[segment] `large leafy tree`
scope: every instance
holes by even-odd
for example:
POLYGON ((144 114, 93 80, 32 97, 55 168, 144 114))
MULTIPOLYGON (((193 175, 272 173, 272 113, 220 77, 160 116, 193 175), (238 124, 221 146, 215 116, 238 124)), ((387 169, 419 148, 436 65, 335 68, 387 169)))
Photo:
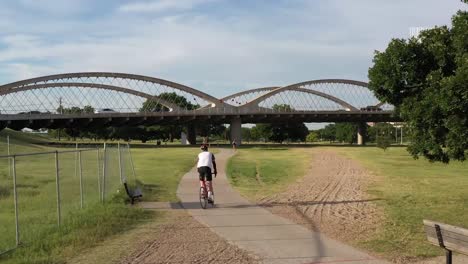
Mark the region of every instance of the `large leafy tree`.
POLYGON ((336 140, 336 125, 334 124, 328 124, 323 128, 318 130, 318 134, 320 139, 332 142, 336 140))
MULTIPOLYGON (((286 140, 297 141, 305 141, 308 134, 308 130, 304 123, 295 121, 286 121, 288 122, 276 123, 269 125, 271 132, 269 139, 276 142, 282 142, 286 140)), ((284 104, 273 104, 273 110, 284 112, 290 112, 295 110, 290 105, 284 104)))
MULTIPOLYGON (((193 110, 199 108, 199 104, 193 104, 190 102, 184 97, 175 93, 176 92, 172 92, 168 93, 161 93, 158 97, 166 101, 174 104, 182 108, 183 109, 189 110, 193 110)), ((142 108, 140 108, 140 112, 166 112, 170 110, 165 106, 159 103, 159 99, 149 99, 143 103, 142 108)))
POLYGON ((395 105, 397 113, 406 121, 409 128, 411 143, 408 150, 416 158, 422 155, 432 161, 448 162, 452 159, 457 160, 466 160, 468 145, 468 11, 458 11, 452 19, 452 27, 443 26, 424 31, 417 37, 408 40, 400 39, 393 39, 384 52, 376 52, 373 60, 374 64, 369 70, 370 87, 379 99, 395 105))
POLYGON ((336 140, 347 143, 351 144, 357 141, 357 125, 352 123, 337 123, 335 126, 336 129, 335 134, 336 140))
MULTIPOLYGON (((183 127, 179 125, 168 125, 162 126, 157 125, 146 128, 145 133, 146 137, 151 139, 155 137, 159 139, 168 140, 172 141, 180 135, 183 130, 183 127)), ((193 104, 184 97, 175 93, 174 91, 169 93, 161 93, 158 97, 166 101, 174 104, 184 109, 189 110, 193 110, 199 108, 199 105, 193 104)), ((159 99, 149 99, 145 101, 140 109, 140 112, 166 112, 170 109, 160 103, 159 99)))
POLYGON ((261 141, 259 140, 266 141, 270 139, 272 133, 271 128, 269 124, 257 124, 256 126, 252 127, 251 132, 251 136, 252 140, 257 141, 261 141))

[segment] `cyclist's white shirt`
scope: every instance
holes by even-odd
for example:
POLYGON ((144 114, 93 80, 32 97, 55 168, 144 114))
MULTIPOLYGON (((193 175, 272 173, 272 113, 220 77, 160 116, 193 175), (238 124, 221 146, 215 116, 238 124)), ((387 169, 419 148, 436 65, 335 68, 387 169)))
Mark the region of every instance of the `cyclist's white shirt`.
POLYGON ((197 168, 204 167, 204 166, 209 167, 213 170, 213 159, 214 155, 210 152, 206 151, 202 151, 204 152, 199 153, 198 158, 197 168))

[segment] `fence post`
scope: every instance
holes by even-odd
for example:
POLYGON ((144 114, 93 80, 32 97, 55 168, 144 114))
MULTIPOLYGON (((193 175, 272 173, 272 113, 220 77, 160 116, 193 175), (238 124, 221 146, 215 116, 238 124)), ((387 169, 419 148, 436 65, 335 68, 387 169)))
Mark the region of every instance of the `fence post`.
MULTIPOLYGON (((8 156, 11 155, 10 150, 10 138, 8 134, 7 137, 7 154, 8 156)), ((13 176, 10 174, 12 174, 11 161, 10 157, 9 156, 8 161, 8 163, 9 177, 13 176)))
POLYGON ((77 176, 78 169, 77 171, 77 169, 78 165, 77 167, 77 162, 79 162, 78 159, 78 143, 76 143, 75 146, 75 150, 76 150, 75 154, 74 167, 74 175, 76 180, 77 176))
POLYGON ((99 200, 102 202, 101 182, 100 171, 101 170, 100 165, 100 155, 99 146, 97 149, 97 171, 98 185, 98 190, 99 200))
POLYGON ((14 200, 15 218, 15 222, 16 242, 16 246, 20 245, 19 228, 18 209, 17 187, 16 176, 16 158, 17 157, 13 156, 12 160, 13 180, 14 196, 14 200))
POLYGON ((118 157, 119 171, 120 183, 123 184, 123 180, 122 175, 123 174, 122 169, 122 163, 121 154, 120 143, 118 143, 118 157))
POLYGON ((58 151, 55 151, 55 157, 56 175, 56 184, 57 202, 57 215, 58 225, 60 228, 61 220, 61 204, 60 193, 59 174, 59 164, 58 155, 58 151))
POLYGON ((106 143, 104 143, 103 158, 103 175, 102 192, 102 200, 104 203, 105 199, 106 183, 106 172, 107 154, 106 143))
POLYGON ((80 191, 80 206, 82 210, 83 208, 83 203, 84 199, 83 194, 83 190, 82 173, 82 155, 81 151, 78 151, 78 157, 79 173, 80 191))
POLYGON ((132 155, 130 150, 130 146, 128 142, 127 144, 128 152, 130 159, 130 160, 132 171, 133 176, 135 183, 136 186, 136 176, 133 160, 132 155))

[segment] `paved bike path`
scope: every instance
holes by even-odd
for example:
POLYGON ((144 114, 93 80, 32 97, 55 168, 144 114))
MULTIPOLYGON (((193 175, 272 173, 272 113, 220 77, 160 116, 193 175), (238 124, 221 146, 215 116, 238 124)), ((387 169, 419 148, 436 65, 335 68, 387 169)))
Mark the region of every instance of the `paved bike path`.
POLYGON ((368 264, 387 263, 349 246, 329 238, 320 233, 311 231, 282 217, 272 214, 267 210, 250 202, 237 193, 229 184, 225 172, 226 161, 235 153, 231 150, 222 150, 216 156, 219 174, 214 181, 214 187, 216 208, 209 207, 205 210, 200 208, 198 193, 198 176, 195 167, 183 177, 178 187, 177 194, 184 208, 199 222, 209 227, 221 237, 243 249, 251 252, 261 258, 264 263, 325 263, 368 264))

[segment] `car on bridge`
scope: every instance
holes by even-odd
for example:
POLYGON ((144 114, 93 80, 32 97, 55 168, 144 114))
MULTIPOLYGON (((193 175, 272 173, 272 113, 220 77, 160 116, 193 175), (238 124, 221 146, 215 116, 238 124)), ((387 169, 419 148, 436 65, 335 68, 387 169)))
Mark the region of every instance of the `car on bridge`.
POLYGON ((51 114, 51 112, 47 112, 33 111, 29 111, 27 112, 19 112, 18 114, 22 115, 25 114, 31 115, 40 114, 51 114))
POLYGON ((382 111, 382 108, 381 108, 377 106, 367 106, 359 109, 362 111, 374 112, 377 111, 382 111))
POLYGON ((105 108, 103 109, 97 109, 93 112, 96 114, 103 113, 116 113, 118 112, 114 110, 109 108, 105 108))

